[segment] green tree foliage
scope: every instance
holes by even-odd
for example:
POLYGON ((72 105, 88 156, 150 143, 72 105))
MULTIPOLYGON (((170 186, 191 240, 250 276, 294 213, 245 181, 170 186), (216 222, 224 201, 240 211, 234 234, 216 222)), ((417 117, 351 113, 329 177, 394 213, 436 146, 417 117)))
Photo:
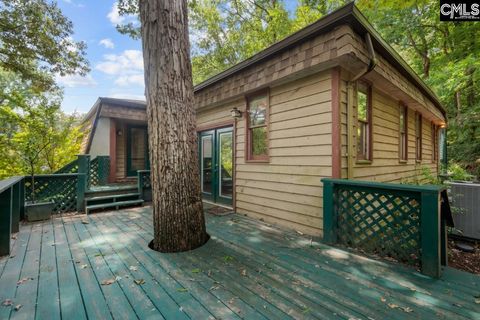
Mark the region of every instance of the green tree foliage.
POLYGON ((61 94, 59 90, 42 93, 37 92, 16 77, 10 72, 0 71, 0 83, 9 83, 8 96, 14 99, 5 98, 0 101, 0 152, 0 179, 16 175, 28 175, 40 173, 52 173, 67 163, 73 160, 80 150, 80 146, 82 135, 78 127, 79 115, 66 115, 60 110, 61 94))
POLYGON ((421 0, 415 1, 387 0, 368 1, 364 0, 358 3, 361 10, 374 25, 388 43, 392 45, 415 70, 434 90, 439 96, 446 108, 449 121, 448 128, 448 152, 450 160, 458 163, 472 172, 479 174, 480 142, 480 95, 476 94, 480 91, 480 24, 476 22, 439 22, 439 0, 421 0))
POLYGON ((79 151, 81 134, 77 126, 78 115, 65 115, 60 108, 62 93, 55 84, 55 76, 77 73, 83 75, 90 69, 85 58, 85 43, 72 40, 73 25, 62 13, 55 1, 45 0, 0 0, 0 149, 0 178, 16 175, 53 172, 66 163, 72 160, 79 151))
POLYGON ((54 84, 53 75, 58 74, 62 75, 74 73, 85 74, 88 70, 88 64, 84 57, 86 47, 85 43, 72 41, 73 24, 63 15, 56 2, 45 0, 8 0, 0 2, 0 67, 5 70, 14 72, 20 76, 22 80, 31 82, 32 85, 46 91, 54 84))

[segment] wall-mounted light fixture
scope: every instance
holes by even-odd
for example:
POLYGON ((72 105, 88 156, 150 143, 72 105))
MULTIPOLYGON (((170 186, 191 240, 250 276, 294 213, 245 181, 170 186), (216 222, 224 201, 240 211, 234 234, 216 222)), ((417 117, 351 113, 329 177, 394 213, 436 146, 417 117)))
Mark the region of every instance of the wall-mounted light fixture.
POLYGON ((234 107, 231 111, 231 116, 235 119, 241 119, 242 117, 242 112, 236 107, 234 107))
POLYGON ((117 136, 122 136, 123 135, 123 131, 120 129, 118 130, 117 130, 116 134, 117 132, 117 136))

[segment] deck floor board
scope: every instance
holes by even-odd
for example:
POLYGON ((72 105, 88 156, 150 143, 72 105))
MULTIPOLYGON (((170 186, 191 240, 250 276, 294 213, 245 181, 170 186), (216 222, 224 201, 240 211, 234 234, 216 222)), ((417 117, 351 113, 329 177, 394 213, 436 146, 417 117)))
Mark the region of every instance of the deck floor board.
POLYGON ((331 247, 298 234, 238 215, 231 215, 222 217, 207 215, 207 230, 212 237, 205 246, 191 252, 164 254, 150 250, 147 245, 153 236, 150 206, 94 214, 87 216, 62 215, 45 222, 22 224, 20 230, 12 244, 12 255, 0 258, 0 303, 11 298, 13 306, 0 306, 0 319, 162 319, 439 319, 480 319, 480 304, 476 303, 480 294, 480 277, 460 271, 447 268, 442 279, 433 279, 423 276, 414 270, 397 264, 368 258, 343 249, 331 247), (109 279, 116 280, 108 286, 100 283, 109 279), (14 306, 21 304, 21 308, 15 312, 14 306), (133 281, 141 279, 145 282, 138 284, 133 281))

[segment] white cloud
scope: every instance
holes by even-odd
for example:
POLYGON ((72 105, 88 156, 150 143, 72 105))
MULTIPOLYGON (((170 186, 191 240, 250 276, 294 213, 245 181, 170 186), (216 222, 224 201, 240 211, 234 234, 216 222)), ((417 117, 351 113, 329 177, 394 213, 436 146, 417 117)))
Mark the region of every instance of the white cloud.
POLYGON ((113 25, 117 25, 122 23, 125 21, 125 17, 120 15, 118 9, 118 4, 119 3, 115 2, 112 7, 110 12, 107 15, 107 17, 113 25))
POLYGON ((115 78, 114 83, 115 85, 120 87, 135 86, 144 86, 143 63, 143 56, 141 51, 137 50, 126 50, 119 54, 107 54, 103 56, 103 60, 95 66, 95 69, 115 78))
POLYGON ((108 20, 115 26, 117 25, 131 23, 135 26, 138 27, 140 26, 139 20, 137 15, 128 14, 126 15, 120 15, 118 7, 118 2, 115 2, 112 6, 112 7, 110 11, 107 15, 108 20))
POLYGON ((133 75, 128 75, 120 76, 120 77, 116 79, 114 83, 119 86, 124 87, 131 85, 145 86, 144 85, 144 75, 142 74, 135 74, 133 75))
POLYGON ((143 59, 142 52, 138 50, 126 50, 119 54, 108 54, 103 56, 103 61, 97 64, 95 68, 100 71, 109 75, 119 75, 134 74, 143 73, 143 59))
POLYGON ((99 45, 101 45, 108 49, 113 49, 115 46, 113 42, 110 38, 106 38, 101 40, 100 39, 99 45))
POLYGON ((93 77, 89 74, 85 76, 83 76, 76 74, 72 74, 74 75, 68 75, 64 76, 56 75, 55 78, 56 82, 61 85, 67 87, 71 88, 78 87, 93 87, 97 85, 97 83, 93 77))

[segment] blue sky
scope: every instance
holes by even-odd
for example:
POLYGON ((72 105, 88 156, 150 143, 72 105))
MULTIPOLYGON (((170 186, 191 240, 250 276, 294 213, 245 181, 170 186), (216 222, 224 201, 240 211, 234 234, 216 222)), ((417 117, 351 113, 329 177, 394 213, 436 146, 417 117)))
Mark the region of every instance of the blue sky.
POLYGON ((64 111, 70 113, 75 111, 82 112, 87 112, 99 96, 104 96, 124 98, 144 99, 143 70, 143 63, 141 51, 141 42, 120 34, 115 30, 115 25, 125 18, 117 16, 113 0, 58 0, 59 5, 63 12, 74 23, 74 31, 73 38, 77 41, 85 41, 87 45, 87 58, 90 63, 91 71, 87 77, 82 77, 74 75, 63 78, 57 78, 58 83, 64 88, 64 100, 62 106, 64 111))
MULTIPOLYGON (((136 99, 144 99, 143 60, 141 50, 141 41, 132 39, 117 32, 115 25, 126 21, 127 17, 119 17, 114 0, 57 0, 62 12, 74 23, 74 40, 87 42, 87 58, 90 62, 91 72, 85 77, 74 75, 61 78, 57 78, 57 83, 64 88, 64 99, 62 105, 63 110, 68 113, 76 112, 86 113, 100 96, 136 99)), ((297 0, 284 0, 288 11, 293 11, 297 4, 297 0)))

